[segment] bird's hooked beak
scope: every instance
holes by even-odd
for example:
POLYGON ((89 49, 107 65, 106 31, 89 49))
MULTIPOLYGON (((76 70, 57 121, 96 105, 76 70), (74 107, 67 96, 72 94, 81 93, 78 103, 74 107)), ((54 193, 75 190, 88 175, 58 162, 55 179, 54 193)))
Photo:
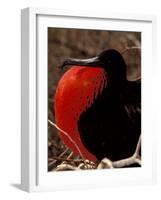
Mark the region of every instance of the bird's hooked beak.
POLYGON ((96 56, 96 57, 85 59, 76 59, 72 58, 66 59, 60 67, 63 68, 67 65, 78 66, 87 66, 96 67, 103 66, 103 64, 100 59, 99 56, 96 56))

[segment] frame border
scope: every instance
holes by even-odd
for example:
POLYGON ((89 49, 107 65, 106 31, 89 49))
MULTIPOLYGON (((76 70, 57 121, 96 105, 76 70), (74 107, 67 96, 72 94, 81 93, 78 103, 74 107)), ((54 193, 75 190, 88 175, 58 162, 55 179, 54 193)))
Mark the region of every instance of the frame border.
MULTIPOLYGON (((36 101, 37 95, 37 65, 36 67, 37 53, 36 44, 37 38, 36 34, 37 20, 36 21, 37 15, 42 15, 61 16, 79 18, 87 18, 119 20, 146 22, 152 22, 152 37, 153 53, 152 58, 155 63, 156 57, 156 17, 153 15, 145 15, 125 14, 111 13, 99 12, 76 11, 62 10, 58 10, 39 8, 26 8, 21 10, 21 189, 30 192, 43 190, 39 186, 37 181, 38 177, 37 166, 38 161, 37 150, 38 143, 37 140, 37 128, 36 124, 37 116, 37 105, 36 101)), ((156 159, 154 155, 156 152, 153 144, 153 179, 156 179, 156 159)), ((51 187, 49 190, 51 191, 51 187)))

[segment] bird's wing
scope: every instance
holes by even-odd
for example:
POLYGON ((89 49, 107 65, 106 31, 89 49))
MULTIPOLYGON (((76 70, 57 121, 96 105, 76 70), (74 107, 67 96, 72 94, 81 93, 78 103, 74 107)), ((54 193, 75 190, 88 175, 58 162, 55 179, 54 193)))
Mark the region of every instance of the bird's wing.
POLYGON ((140 78, 134 81, 128 81, 127 80, 126 85, 124 88, 123 94, 124 93, 126 97, 126 101, 128 101, 125 103, 140 104, 141 102, 141 80, 140 78))
POLYGON ((124 107, 129 117, 129 118, 134 119, 139 117, 140 119, 141 113, 141 80, 140 78, 134 81, 127 81, 127 82, 123 90, 122 95, 123 100, 124 104, 124 107))

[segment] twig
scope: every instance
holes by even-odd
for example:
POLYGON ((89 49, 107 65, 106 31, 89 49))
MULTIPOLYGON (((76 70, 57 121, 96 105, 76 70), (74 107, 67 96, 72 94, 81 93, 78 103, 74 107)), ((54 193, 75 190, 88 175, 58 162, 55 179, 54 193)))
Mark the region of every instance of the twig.
POLYGON ((69 150, 66 146, 66 148, 59 156, 59 158, 64 156, 67 152, 69 150))
POLYGON ((73 152, 72 152, 68 155, 67 160, 71 158, 73 156, 73 152))
POLYGON ((127 51, 134 49, 139 49, 141 52, 141 47, 131 46, 133 47, 127 47, 120 53, 123 54, 127 51))
POLYGON ((133 46, 131 47, 127 47, 120 53, 123 54, 127 51, 130 50, 139 49, 141 52, 141 47, 133 46))
POLYGON ((74 162, 79 163, 80 162, 84 162, 84 160, 82 159, 73 159, 67 158, 57 157, 55 156, 51 159, 55 160, 64 161, 70 162, 74 162))
POLYGON ((60 157, 56 157, 60 159, 53 159, 52 160, 48 165, 48 170, 50 171, 54 166, 58 160, 60 161, 61 157, 63 156, 67 153, 68 149, 67 147, 65 150, 66 151, 64 151, 58 156, 60 157))
POLYGON ((53 114, 49 108, 48 113, 49 119, 50 117, 53 121, 54 120, 53 115, 53 114))
POLYGON ((48 120, 49 123, 62 133, 67 137, 68 137, 68 138, 70 141, 75 147, 79 153, 82 158, 83 158, 83 156, 78 146, 75 141, 71 138, 69 134, 60 128, 54 123, 50 120, 48 120))

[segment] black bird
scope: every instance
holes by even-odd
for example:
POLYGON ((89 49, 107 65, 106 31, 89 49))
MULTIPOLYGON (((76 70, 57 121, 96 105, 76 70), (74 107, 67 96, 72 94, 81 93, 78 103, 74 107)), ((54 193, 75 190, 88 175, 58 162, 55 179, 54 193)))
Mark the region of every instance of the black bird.
POLYGON ((79 66, 83 66, 95 68, 95 67, 104 69, 105 80, 106 78, 108 83, 102 82, 102 90, 97 95, 92 104, 87 105, 85 109, 81 112, 77 121, 76 121, 78 129, 79 134, 82 142, 85 147, 91 154, 95 155, 98 160, 100 160, 106 157, 114 161, 129 157, 134 153, 141 131, 141 80, 139 77, 136 81, 131 81, 127 80, 127 66, 121 54, 117 51, 113 49, 104 51, 97 56, 93 58, 85 59, 72 59, 72 58, 65 60, 62 66, 71 65, 74 67, 79 66))

